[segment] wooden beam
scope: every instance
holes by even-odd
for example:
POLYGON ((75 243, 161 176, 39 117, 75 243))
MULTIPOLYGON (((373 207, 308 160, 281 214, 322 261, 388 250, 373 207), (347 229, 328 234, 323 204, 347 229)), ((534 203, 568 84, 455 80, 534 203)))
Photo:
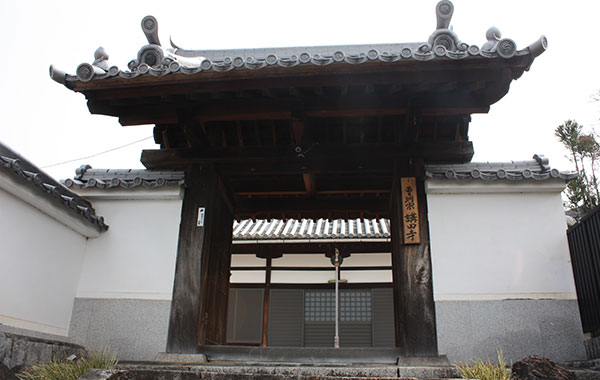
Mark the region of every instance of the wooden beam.
MULTIPOLYGON (((341 96, 323 95, 302 98, 304 114, 307 117, 352 117, 409 114, 410 107, 419 106, 421 114, 465 114, 489 112, 489 105, 481 102, 481 98, 471 96, 468 92, 453 92, 448 95, 437 94, 420 99, 414 98, 403 92, 397 95, 378 95, 373 93, 359 96, 341 96)), ((299 99, 287 98, 231 98, 194 104, 194 120, 200 121, 289 119, 294 116, 292 111, 299 99)), ((89 99, 88 107, 92 113, 119 116, 119 121, 122 125, 157 124, 171 124, 177 121, 177 104, 156 102, 152 104, 117 106, 104 106, 103 101, 89 99)))
POLYGON ((359 194, 357 195, 374 194, 390 194, 392 190, 388 189, 360 189, 358 190, 327 190, 317 191, 317 195, 354 195, 359 194))
POLYGON ((275 122, 274 120, 271 120, 269 124, 270 124, 271 131, 272 143, 273 146, 277 145, 277 134, 275 122))
POLYGON ((236 213, 242 214, 261 213, 276 213, 313 212, 317 213, 326 210, 334 212, 340 211, 349 212, 359 212, 363 211, 371 213, 387 213, 389 210, 389 200, 381 198, 368 198, 364 197, 346 198, 320 198, 314 199, 291 197, 286 198, 235 198, 236 213))
MULTIPOLYGON (((282 254, 296 254, 333 253, 333 243, 329 242, 319 242, 315 240, 311 243, 263 243, 241 244, 232 244, 231 251, 234 254, 260 254, 260 257, 265 258, 269 257, 274 258, 281 257, 282 254)), ((366 240, 361 242, 336 242, 334 245, 347 254, 360 253, 384 253, 391 252, 391 242, 385 241, 370 241, 366 240)))
POLYGON ((241 123, 240 121, 236 121, 236 134, 238 139, 238 143, 240 147, 244 147, 245 146, 242 132, 241 127, 241 123))
POLYGON ((301 160, 292 146, 227 148, 191 149, 143 150, 141 161, 149 169, 184 168, 191 164, 212 163, 219 165, 220 169, 232 173, 244 174, 255 173, 269 173, 278 174, 286 171, 290 173, 323 172, 330 170, 347 170, 358 171, 382 167, 381 171, 387 171, 394 159, 407 158, 422 158, 427 161, 469 162, 473 154, 473 145, 469 140, 458 142, 433 142, 408 145, 389 143, 378 144, 316 145, 301 160))
MULTIPOLYGON (((200 148, 207 147, 209 144, 208 139, 204 131, 198 123, 194 123, 190 116, 190 111, 186 109, 187 110, 178 110, 178 124, 181 128, 184 136, 190 148, 200 148)), ((165 128, 169 129, 169 126, 165 126, 165 128)))
POLYGON ((291 125, 291 131, 294 137, 295 144, 294 145, 299 148, 302 144, 302 140, 304 135, 304 122, 300 120, 292 120, 291 125))
POLYGON ((171 148, 169 141, 167 130, 165 129, 166 130, 162 130, 162 141, 165 149, 167 149, 171 148))
POLYGON ((306 195, 310 196, 314 196, 316 192, 315 179, 314 175, 309 173, 303 173, 303 180, 305 188, 306 194, 306 195))
POLYGON ((286 191, 282 190, 280 191, 275 190, 271 191, 240 191, 234 192, 235 196, 252 198, 253 197, 268 197, 275 196, 279 197, 284 196, 302 196, 306 195, 306 191, 286 191))
POLYGON ((204 147, 208 146, 208 140, 199 126, 195 127, 192 125, 187 123, 182 125, 182 129, 185 137, 189 144, 189 147, 193 149, 198 148, 204 147))

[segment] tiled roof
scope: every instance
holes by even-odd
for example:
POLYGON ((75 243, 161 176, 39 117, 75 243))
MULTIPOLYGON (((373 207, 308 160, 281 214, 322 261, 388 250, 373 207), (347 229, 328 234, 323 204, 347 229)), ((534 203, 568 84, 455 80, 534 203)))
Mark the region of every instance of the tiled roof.
POLYGON ((91 203, 66 188, 49 176, 36 166, 0 142, 0 171, 12 176, 24 185, 33 188, 38 193, 40 197, 44 197, 66 209, 75 217, 81 218, 97 227, 100 231, 104 231, 108 229, 108 225, 104 223, 104 218, 97 215, 91 203))
POLYGON ((60 181, 67 187, 77 189, 94 188, 106 189, 113 188, 122 188, 129 189, 138 187, 153 188, 165 186, 180 185, 184 184, 184 173, 180 171, 158 171, 126 169, 93 169, 88 165, 84 165, 76 170, 76 176, 72 179, 68 179, 60 181))
POLYGON ((337 219, 333 220, 323 219, 314 220, 310 219, 288 219, 287 221, 274 219, 270 220, 249 220, 235 221, 233 227, 233 239, 237 241, 252 240, 292 240, 299 239, 303 240, 336 239, 373 239, 390 238, 390 220, 383 219, 337 219))
POLYGON ((486 34, 487 41, 480 47, 462 42, 449 26, 454 9, 451 1, 443 0, 437 4, 436 11, 438 21, 437 28, 431 35, 427 42, 416 43, 280 48, 222 50, 188 50, 180 48, 171 42, 172 48, 165 48, 161 46, 158 36, 158 22, 153 16, 146 16, 142 21, 142 29, 149 43, 139 50, 137 57, 129 62, 127 71, 108 64, 108 55, 103 48, 98 48, 95 53, 95 60, 92 64, 83 63, 78 66, 75 75, 69 75, 51 66, 49 75, 55 80, 69 87, 77 81, 85 82, 115 77, 128 79, 146 75, 153 76, 162 76, 174 73, 191 74, 212 71, 220 72, 243 69, 253 70, 273 66, 287 68, 302 65, 326 66, 332 64, 361 64, 371 62, 391 63, 401 61, 458 60, 474 57, 489 59, 509 59, 516 56, 531 56, 531 61, 547 49, 547 41, 544 36, 526 48, 519 50, 513 40, 501 37, 500 31, 494 27, 490 28, 486 34))
POLYGON ((534 155, 534 160, 524 161, 498 162, 488 162, 480 163, 474 162, 466 164, 434 165, 430 165, 426 166, 426 176, 430 178, 465 180, 496 180, 503 179, 516 181, 529 179, 541 181, 553 178, 558 178, 567 181, 577 178, 577 173, 573 172, 561 171, 548 167, 549 160, 543 156, 539 155, 534 155))

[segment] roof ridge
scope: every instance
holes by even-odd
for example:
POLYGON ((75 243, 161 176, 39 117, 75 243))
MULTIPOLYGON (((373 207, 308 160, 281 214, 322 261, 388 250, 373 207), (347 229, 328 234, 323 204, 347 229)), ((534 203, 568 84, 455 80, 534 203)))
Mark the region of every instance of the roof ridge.
POLYGON ((82 189, 89 188, 109 189, 117 187, 127 189, 135 188, 141 186, 148 188, 153 188, 165 186, 183 185, 185 175, 183 171, 158 170, 138 169, 94 169, 89 165, 83 165, 76 169, 76 174, 74 178, 61 180, 61 183, 68 188, 82 189))
POLYGON ((0 142, 0 169, 11 174, 24 184, 36 189, 41 195, 67 209, 77 217, 83 218, 88 222, 96 226, 100 231, 104 231, 108 229, 108 225, 104 223, 104 218, 97 215, 91 203, 78 195, 48 175, 41 169, 19 154, 0 142))
POLYGON ((465 180, 470 179, 493 180, 503 179, 510 180, 521 180, 525 179, 542 180, 557 178, 567 181, 577 178, 577 173, 570 171, 560 171, 549 166, 549 161, 545 156, 535 154, 533 160, 521 161, 499 162, 474 162, 462 164, 434 164, 426 165, 425 169, 425 173, 428 178, 465 180))

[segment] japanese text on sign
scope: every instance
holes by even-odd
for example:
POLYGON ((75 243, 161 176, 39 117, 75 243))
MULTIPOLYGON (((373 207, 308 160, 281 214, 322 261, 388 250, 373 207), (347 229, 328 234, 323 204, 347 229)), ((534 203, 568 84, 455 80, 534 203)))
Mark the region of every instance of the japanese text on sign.
POLYGON ((402 213, 403 224, 404 244, 420 244, 419 212, 417 192, 416 183, 416 179, 413 177, 408 177, 406 178, 401 178, 401 195, 403 215, 402 213))

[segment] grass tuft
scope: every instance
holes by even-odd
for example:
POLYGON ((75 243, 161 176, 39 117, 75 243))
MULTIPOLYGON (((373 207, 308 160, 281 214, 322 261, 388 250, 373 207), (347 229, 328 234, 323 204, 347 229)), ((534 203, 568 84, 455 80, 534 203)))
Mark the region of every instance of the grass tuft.
POLYGON ((110 353, 106 347, 99 351, 71 361, 68 360, 54 361, 47 363, 33 365, 32 367, 16 375, 22 380, 75 380, 91 369, 115 369, 118 361, 115 355, 110 353))
POLYGON ((496 349, 497 353, 497 364, 492 363, 488 358, 487 362, 480 359, 470 363, 458 363, 457 368, 461 376, 465 379, 494 380, 510 380, 510 371, 507 367, 501 349, 496 349))

